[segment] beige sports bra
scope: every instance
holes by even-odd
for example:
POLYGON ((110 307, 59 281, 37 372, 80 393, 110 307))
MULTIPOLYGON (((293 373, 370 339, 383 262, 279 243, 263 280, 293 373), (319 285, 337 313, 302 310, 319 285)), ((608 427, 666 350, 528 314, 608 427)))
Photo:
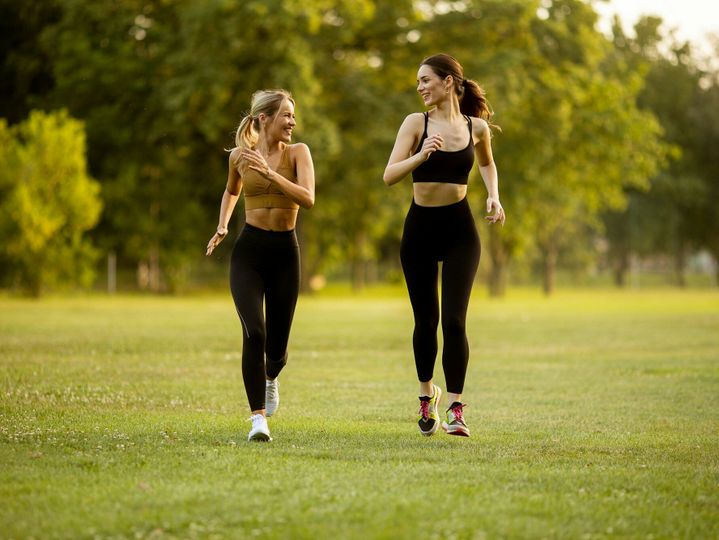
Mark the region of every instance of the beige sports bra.
MULTIPOLYGON (((258 171, 248 168, 242 177, 243 188, 245 197, 245 209, 250 210, 260 208, 271 208, 298 209, 299 205, 288 198, 276 185, 265 178, 258 171)), ((289 158, 289 145, 285 145, 281 155, 279 164, 275 170, 279 174, 293 183, 297 183, 297 178, 295 169, 292 165, 289 158)))

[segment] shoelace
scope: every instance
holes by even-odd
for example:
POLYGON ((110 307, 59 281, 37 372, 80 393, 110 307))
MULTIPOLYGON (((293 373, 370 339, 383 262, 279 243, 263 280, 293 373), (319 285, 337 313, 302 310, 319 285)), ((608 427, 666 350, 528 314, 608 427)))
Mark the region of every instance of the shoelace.
POLYGON ((455 418, 455 421, 458 421, 464 423, 463 414, 463 410, 464 404, 461 404, 451 409, 452 412, 455 418))
POLYGON ((427 420, 429 416, 429 401, 421 401, 420 403, 420 407, 419 412, 422 416, 424 420, 427 420))

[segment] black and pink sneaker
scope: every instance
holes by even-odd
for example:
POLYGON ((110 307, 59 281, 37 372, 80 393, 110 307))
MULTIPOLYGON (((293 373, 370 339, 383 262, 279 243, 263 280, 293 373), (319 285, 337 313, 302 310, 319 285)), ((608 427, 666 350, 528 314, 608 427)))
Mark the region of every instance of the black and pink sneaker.
POLYGON ((459 402, 454 402, 446 412, 447 420, 442 423, 443 428, 447 434, 452 435, 468 437, 470 436, 470 432, 465 422, 463 415, 463 409, 466 405, 459 402))
POLYGON ((439 426, 439 420, 438 405, 442 394, 441 389, 435 385, 433 387, 433 394, 431 397, 427 396, 420 396, 420 407, 418 413, 418 426, 422 435, 427 436, 433 435, 439 426))

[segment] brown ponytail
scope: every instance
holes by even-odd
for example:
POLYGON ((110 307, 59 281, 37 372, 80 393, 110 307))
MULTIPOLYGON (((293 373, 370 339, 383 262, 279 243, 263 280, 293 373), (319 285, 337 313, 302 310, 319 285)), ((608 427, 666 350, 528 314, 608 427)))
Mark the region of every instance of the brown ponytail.
POLYGON ((493 113, 485 96, 485 92, 476 81, 464 79, 461 83, 461 90, 459 95, 460 103, 460 110, 463 114, 484 119, 490 124, 493 113))

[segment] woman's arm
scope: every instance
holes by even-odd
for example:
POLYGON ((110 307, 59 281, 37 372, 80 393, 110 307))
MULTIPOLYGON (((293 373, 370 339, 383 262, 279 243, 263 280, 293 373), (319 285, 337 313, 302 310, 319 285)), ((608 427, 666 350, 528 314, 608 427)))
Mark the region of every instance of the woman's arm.
POLYGON ((307 209, 311 208, 314 204, 315 194, 315 180, 313 164, 309 148, 304 143, 299 143, 292 146, 290 150, 295 158, 297 177, 297 183, 292 182, 270 168, 260 153, 250 149, 243 151, 242 157, 248 161, 249 167, 257 171, 264 177, 275 184, 289 199, 307 209))
POLYGON ((238 154, 236 149, 230 154, 229 161, 229 167, 227 184, 221 202, 218 227, 215 233, 208 243, 205 255, 209 256, 217 246, 224 239, 227 234, 229 221, 239 198, 242 187, 242 181, 237 168, 236 159, 238 154))
POLYGON ((480 173, 485 184, 488 194, 487 203, 487 212, 493 214, 484 218, 491 223, 499 222, 503 225, 505 221, 505 214, 499 199, 498 174, 493 157, 491 145, 491 132, 487 122, 482 119, 477 118, 473 118, 472 123, 474 134, 478 141, 475 145, 475 152, 477 159, 480 173))
POLYGON ((383 179, 386 185, 391 186, 403 179, 423 162, 435 151, 441 147, 443 142, 441 136, 437 134, 427 137, 424 142, 421 150, 416 154, 412 155, 412 151, 421 135, 423 128, 423 115, 419 113, 412 113, 405 118, 398 132, 395 143, 383 175, 383 179))

